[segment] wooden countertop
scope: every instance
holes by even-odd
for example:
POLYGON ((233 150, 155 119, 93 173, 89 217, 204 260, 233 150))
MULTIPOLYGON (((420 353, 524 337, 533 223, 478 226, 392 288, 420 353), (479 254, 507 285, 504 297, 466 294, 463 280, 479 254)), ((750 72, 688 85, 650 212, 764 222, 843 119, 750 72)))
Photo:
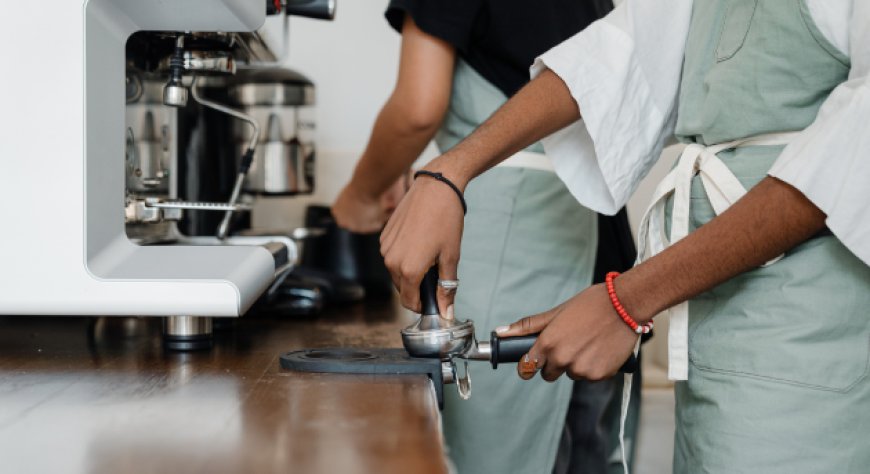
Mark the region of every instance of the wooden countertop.
POLYGON ((440 415, 430 381, 424 376, 384 376, 307 374, 283 371, 277 362, 280 352, 308 347, 345 346, 400 347, 398 329, 407 323, 407 318, 394 302, 332 310, 312 320, 242 318, 215 332, 215 347, 208 352, 172 353, 162 350, 160 318, 76 318, 0 317, 0 472, 176 473, 263 472, 302 473, 442 473, 447 471, 440 430, 440 415))

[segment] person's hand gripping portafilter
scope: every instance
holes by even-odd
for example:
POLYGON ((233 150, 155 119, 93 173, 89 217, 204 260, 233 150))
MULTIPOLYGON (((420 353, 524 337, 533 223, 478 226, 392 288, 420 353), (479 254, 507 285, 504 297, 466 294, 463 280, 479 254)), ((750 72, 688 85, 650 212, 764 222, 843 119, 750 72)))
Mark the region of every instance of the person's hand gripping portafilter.
POLYGON ((509 326, 495 328, 498 336, 504 338, 540 333, 536 342, 517 365, 517 372, 522 379, 530 380, 539 370, 544 380, 551 382, 566 374, 573 379, 601 380, 613 376, 617 371, 630 372, 634 370, 625 370, 626 358, 634 360, 631 353, 639 335, 616 315, 604 283, 590 287, 555 308, 540 314, 523 318, 509 326))
MULTIPOLYGON (((437 263, 439 270, 438 306, 442 316, 453 317, 454 292, 445 282, 456 282, 464 215, 466 210, 463 194, 470 180, 530 144, 578 120, 579 112, 565 84, 552 72, 546 71, 519 92, 470 136, 417 173, 409 191, 390 219, 381 235, 381 250, 394 282, 400 293, 403 307, 420 312, 419 284, 427 270, 437 263)), ((539 369, 545 379, 551 381, 566 373, 573 378, 599 380, 614 375, 631 356, 639 335, 616 313, 606 286, 596 284, 552 310, 522 319, 507 327, 499 328, 499 336, 516 336, 540 333, 538 340, 517 366, 522 378, 531 378, 539 369)), ((632 315, 649 315, 637 321, 644 326, 656 312, 656 308, 647 308, 639 301, 622 301, 632 315)), ((631 295, 632 277, 626 274, 610 282, 619 294, 631 295)))

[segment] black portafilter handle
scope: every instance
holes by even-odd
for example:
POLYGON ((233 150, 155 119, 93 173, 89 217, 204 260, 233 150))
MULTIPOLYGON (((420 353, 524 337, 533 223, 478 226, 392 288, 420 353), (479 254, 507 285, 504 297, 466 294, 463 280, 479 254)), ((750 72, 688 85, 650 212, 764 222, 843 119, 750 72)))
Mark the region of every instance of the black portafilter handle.
MULTIPOLYGON (((496 369, 499 363, 516 363, 528 352, 537 340, 538 334, 522 336, 499 338, 494 330, 491 334, 490 346, 491 348, 491 357, 490 359, 493 369, 496 369)), ((618 371, 622 373, 634 373, 638 367, 638 361, 633 353, 618 371)))
POLYGON ((433 265, 424 276, 420 286, 421 315, 440 315, 437 299, 437 290, 439 274, 438 265, 433 265))

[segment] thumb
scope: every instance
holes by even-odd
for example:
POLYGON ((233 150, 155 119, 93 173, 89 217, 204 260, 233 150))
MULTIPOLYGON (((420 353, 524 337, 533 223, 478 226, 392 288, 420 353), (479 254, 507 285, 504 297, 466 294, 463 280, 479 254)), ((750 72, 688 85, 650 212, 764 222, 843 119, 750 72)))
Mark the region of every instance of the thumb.
POLYGON ((501 326, 494 329, 499 337, 510 337, 521 336, 540 333, 547 327, 554 318, 556 314, 556 310, 549 310, 549 311, 532 316, 525 317, 515 322, 508 326, 501 326))
POLYGON ((442 255, 439 258, 438 266, 439 274, 439 283, 436 293, 440 315, 449 319, 454 319, 453 308, 458 281, 457 274, 458 259, 451 258, 447 258, 442 255))

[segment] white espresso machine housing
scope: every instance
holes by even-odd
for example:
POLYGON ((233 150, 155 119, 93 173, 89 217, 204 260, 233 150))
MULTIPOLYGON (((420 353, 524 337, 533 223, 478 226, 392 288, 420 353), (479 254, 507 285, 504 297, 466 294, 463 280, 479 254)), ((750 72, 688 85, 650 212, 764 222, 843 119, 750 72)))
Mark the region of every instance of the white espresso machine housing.
POLYGON ((242 315, 296 257, 295 243, 286 236, 223 239, 179 236, 170 244, 146 245, 127 236, 125 206, 130 200, 125 178, 125 150, 130 147, 125 122, 126 43, 135 32, 253 32, 265 22, 267 1, 261 0, 50 0, 37 2, 16 0, 5 5, 0 20, 0 35, 7 46, 0 81, 0 102, 5 110, 0 143, 0 204, 4 218, 0 233, 0 315, 56 315, 157 316, 172 317, 172 331, 210 331, 210 317, 236 317, 242 315))

